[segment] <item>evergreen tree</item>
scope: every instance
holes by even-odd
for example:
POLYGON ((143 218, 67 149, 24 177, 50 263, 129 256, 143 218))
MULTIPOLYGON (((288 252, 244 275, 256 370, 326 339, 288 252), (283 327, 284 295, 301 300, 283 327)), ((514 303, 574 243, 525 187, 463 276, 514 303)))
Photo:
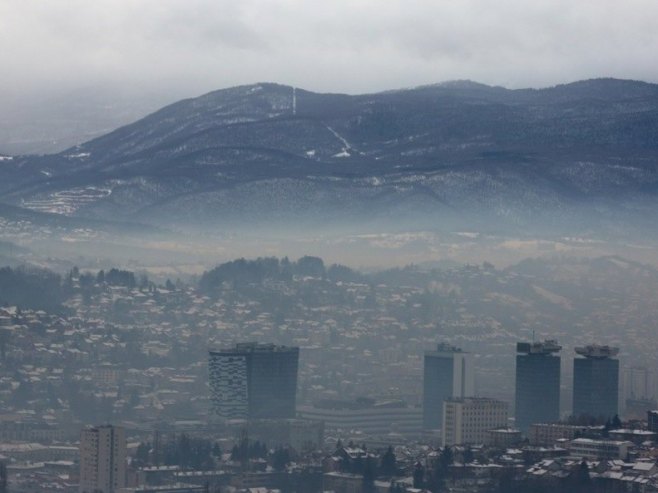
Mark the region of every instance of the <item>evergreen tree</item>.
POLYGON ((424 482, 425 470, 421 463, 417 462, 415 465, 413 473, 413 487, 417 489, 422 489, 424 486, 424 482))
POLYGON ((469 464, 473 462, 474 460, 474 455, 472 450, 470 446, 466 446, 463 453, 463 463, 465 464, 469 464))
POLYGON ((8 481, 8 477, 7 470, 5 462, 1 461, 0 462, 0 493, 7 493, 8 491, 7 485, 8 481))
POLYGON ((279 448, 274 451, 272 458, 272 467, 277 471, 281 471, 285 470, 286 466, 290 461, 290 456, 288 448, 279 448))
POLYGON ((149 464, 149 453, 151 449, 150 443, 141 442, 138 446, 136 451, 135 458, 140 463, 143 465, 149 464))
POLYGON ((577 478, 576 484, 579 491, 584 493, 590 490, 590 479, 589 466, 584 458, 578 468, 576 479, 577 478))
POLYGON ((381 467, 381 473, 386 476, 394 476, 396 473, 396 458, 392 446, 389 446, 386 452, 382 455, 380 467, 381 467))
POLYGON ((447 473, 449 466, 453 463, 454 459, 454 455, 452 450, 449 446, 445 446, 442 450, 439 461, 439 466, 443 472, 447 473))
POLYGON ((367 457, 364 464, 363 469, 363 484, 362 491, 365 493, 370 493, 375 491, 375 487, 374 483, 375 477, 375 468, 371 457, 367 457))
POLYGON ((612 420, 611 425, 611 429, 621 429, 623 426, 623 424, 618 415, 616 413, 612 420))
POLYGON ((230 460, 234 462, 237 462, 241 460, 240 454, 240 450, 237 444, 232 447, 231 453, 230 460))

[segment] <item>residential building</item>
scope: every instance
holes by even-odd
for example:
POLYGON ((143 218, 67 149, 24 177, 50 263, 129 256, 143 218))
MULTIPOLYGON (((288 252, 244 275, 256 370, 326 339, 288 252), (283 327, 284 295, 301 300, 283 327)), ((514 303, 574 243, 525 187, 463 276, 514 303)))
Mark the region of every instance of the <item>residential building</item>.
POLYGON ((448 399, 469 397, 474 395, 474 368, 472 355, 450 345, 438 344, 436 351, 426 351, 424 357, 423 394, 423 428, 428 429, 436 429, 441 427, 442 422, 443 402, 448 399))
POLYGON ((126 460, 127 448, 124 428, 116 426, 107 425, 95 427, 87 427, 82 430, 80 440, 80 471, 79 492, 84 493, 113 493, 118 489, 126 486, 126 460))
POLYGON ((446 446, 466 444, 484 444, 487 440, 487 431, 508 427, 508 406, 505 402, 490 398, 470 397, 471 398, 451 399, 444 401, 444 407, 442 432, 442 446, 446 446))

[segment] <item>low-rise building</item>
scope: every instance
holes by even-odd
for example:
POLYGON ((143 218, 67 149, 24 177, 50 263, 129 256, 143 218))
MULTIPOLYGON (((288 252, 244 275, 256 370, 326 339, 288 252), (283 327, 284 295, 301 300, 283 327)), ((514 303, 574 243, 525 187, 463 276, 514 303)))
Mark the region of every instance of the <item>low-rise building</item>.
POLYGON ((300 406, 297 411, 300 417, 308 420, 323 421, 327 429, 347 431, 357 430, 369 435, 384 435, 392 432, 407 436, 413 436, 420 435, 422 428, 422 409, 414 407, 408 407, 405 403, 398 401, 375 402, 340 401, 336 400, 318 403, 314 406, 300 406))
POLYGON ((497 428, 499 429, 488 430, 486 433, 485 445, 501 449, 509 448, 521 442, 522 438, 521 431, 513 428, 497 428))
POLYGON ((553 445, 557 440, 564 439, 572 440, 580 437, 587 431, 587 427, 555 423, 538 423, 530 425, 528 433, 528 440, 531 445, 553 445))
POLYGON ((570 456, 592 460, 605 459, 626 459, 629 451, 633 446, 633 442, 612 440, 599 440, 584 438, 578 438, 573 440, 569 444, 569 452, 570 456))
POLYGON ((655 441, 658 435, 656 432, 636 429, 618 429, 609 431, 609 438, 620 441, 630 441, 637 445, 641 444, 648 441, 655 441))

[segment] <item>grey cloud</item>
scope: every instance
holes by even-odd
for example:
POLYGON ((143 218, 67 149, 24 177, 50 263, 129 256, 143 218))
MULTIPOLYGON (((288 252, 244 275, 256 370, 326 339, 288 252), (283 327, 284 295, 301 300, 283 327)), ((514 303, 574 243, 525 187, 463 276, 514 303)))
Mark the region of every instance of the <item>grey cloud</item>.
POLYGON ((305 0, 76 0, 49 2, 34 0, 3 0, 0 4, 0 62, 4 75, 0 79, 0 90, 11 95, 46 92, 55 87, 92 85, 101 81, 119 84, 165 84, 173 81, 190 94, 240 83, 271 80, 327 91, 363 92, 462 78, 509 86, 544 86, 589 77, 610 76, 658 81, 658 67, 654 62, 658 44, 654 22, 658 15, 658 3, 653 0, 599 1, 533 0, 334 0, 330 2, 305 0))

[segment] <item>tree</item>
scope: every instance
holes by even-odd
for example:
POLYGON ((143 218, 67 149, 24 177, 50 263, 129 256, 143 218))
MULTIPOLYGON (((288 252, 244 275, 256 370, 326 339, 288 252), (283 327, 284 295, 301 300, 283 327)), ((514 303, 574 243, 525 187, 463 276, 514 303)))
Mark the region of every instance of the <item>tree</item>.
POLYGON ((497 493, 511 493, 517 491, 514 487, 513 473, 509 468, 505 468, 500 476, 498 484, 497 493))
POLYGON ((453 451, 449 446, 444 447, 439 456, 431 475, 431 482, 430 487, 431 491, 435 493, 443 490, 443 486, 449 470, 449 466, 453 463, 454 457, 453 451))
POLYGON ((463 463, 466 464, 472 463, 474 459, 474 455, 472 450, 470 446, 466 446, 463 453, 463 463))
POLYGON ((290 461, 290 456, 288 448, 282 448, 280 447, 274 451, 272 458, 272 467, 277 471, 281 471, 285 470, 286 466, 290 461))
POLYGON ((413 473, 413 487, 417 489, 422 489, 424 486, 424 482, 425 470, 421 463, 417 462, 415 465, 413 473))
POLYGON ((589 467, 586 460, 583 459, 578 469, 577 476, 579 485, 585 487, 589 484, 590 480, 589 467))
POLYGON ((139 404, 140 400, 139 395, 136 389, 132 389, 129 396, 129 400, 128 402, 130 407, 133 408, 137 406, 139 404))
POLYGON ((445 446, 442 451, 439 460, 439 466, 443 472, 447 472, 449 466, 453 463, 454 459, 454 455, 452 450, 449 446, 445 446))
POLYGON ((151 449, 150 443, 141 442, 138 446, 136 451, 135 458, 138 461, 143 465, 148 464, 149 462, 149 453, 151 449))
POLYGON ((611 425, 611 429, 621 429, 623 426, 623 424, 618 415, 616 413, 612 420, 611 425))
POLYGON ((382 456, 380 466, 382 474, 386 476, 394 476, 396 473, 396 458, 392 446, 389 446, 386 452, 382 456))
POLYGON ((298 274, 302 276, 316 277, 321 278, 325 278, 326 272, 323 260, 317 257, 308 256, 304 256, 298 260, 295 266, 298 274))
POLYGON ((7 493, 8 490, 7 487, 8 478, 6 465, 4 461, 0 461, 0 493, 7 493))
POLYGON ((375 481, 375 470, 372 458, 368 456, 365 461, 363 468, 363 486, 362 491, 365 493, 369 493, 375 491, 374 479, 375 481))
POLYGON ((230 458, 231 462, 237 462, 241 461, 240 450, 237 444, 232 447, 230 458))

